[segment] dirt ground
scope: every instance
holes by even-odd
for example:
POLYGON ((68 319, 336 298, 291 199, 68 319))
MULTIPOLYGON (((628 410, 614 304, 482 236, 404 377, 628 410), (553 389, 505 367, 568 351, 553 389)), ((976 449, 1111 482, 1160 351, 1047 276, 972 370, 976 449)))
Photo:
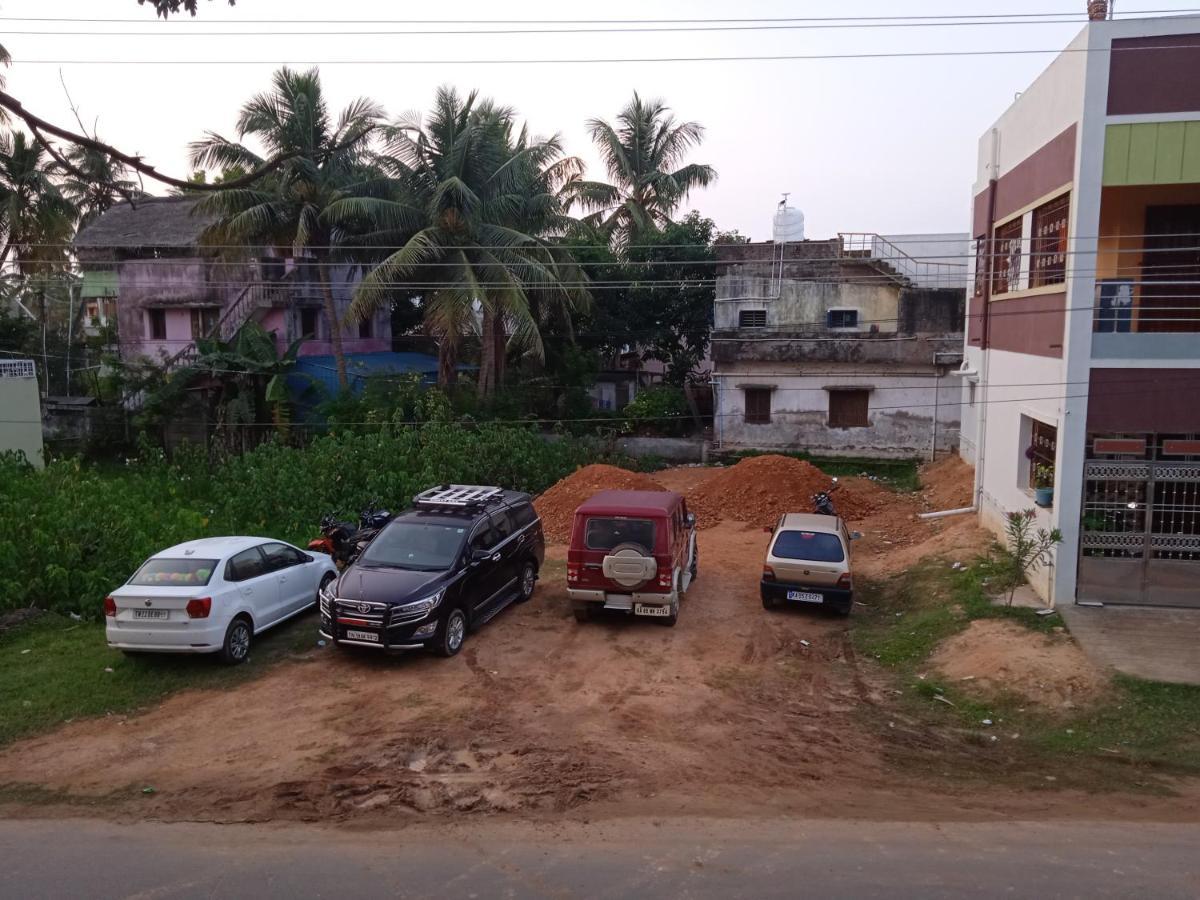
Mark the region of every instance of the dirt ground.
POLYGON ((1108 688, 1110 678, 1091 663, 1069 634, 1031 635, 1028 629, 1014 623, 1001 620, 975 620, 963 631, 945 640, 930 659, 930 663, 948 678, 962 682, 973 692, 986 695, 1009 691, 1030 702, 1049 708, 1067 708, 1086 705, 1096 701, 1108 688))
MULTIPOLYGON (((385 657, 317 648, 234 690, 186 692, 140 714, 77 722, 0 751, 0 786, 37 795, 36 813, 10 801, 6 814, 43 814, 57 803, 122 818, 231 821, 308 820, 395 824, 420 815, 505 814, 591 818, 636 815, 791 815, 901 819, 1086 816, 1095 812, 1092 798, 1070 791, 981 790, 979 783, 934 780, 895 765, 895 749, 947 760, 979 752, 862 712, 886 706, 888 683, 873 667, 856 658, 844 620, 809 610, 763 611, 756 588, 767 537, 761 529, 726 521, 700 532, 700 576, 685 598, 677 627, 619 617, 577 625, 566 603, 562 546, 552 547, 533 601, 508 610, 470 639, 460 656, 446 661, 419 654, 385 657)), ((983 545, 970 517, 927 523, 913 517, 928 504, 920 495, 897 495, 893 502, 853 525, 866 535, 856 548, 860 576, 883 577, 927 553, 967 552, 983 545)), ((1105 800, 1105 809, 1133 818, 1195 818, 1195 796, 1154 800, 1132 796, 1105 800)), ((714 471, 686 467, 655 476, 664 486, 689 492, 714 471)))

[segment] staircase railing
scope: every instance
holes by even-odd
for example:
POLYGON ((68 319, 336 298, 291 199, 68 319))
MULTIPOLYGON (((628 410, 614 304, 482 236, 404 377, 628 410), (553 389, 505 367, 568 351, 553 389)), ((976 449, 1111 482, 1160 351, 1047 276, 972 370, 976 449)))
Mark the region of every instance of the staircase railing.
MULTIPOLYGON (((256 281, 248 283, 203 339, 226 341, 231 340, 237 332, 258 310, 276 305, 287 300, 290 292, 289 278, 270 282, 256 281)), ((199 351, 196 341, 192 341, 177 353, 167 359, 164 364, 164 372, 170 372, 180 366, 188 364, 198 357, 199 351)))
POLYGON ((955 263, 914 258, 898 246, 877 233, 839 233, 839 256, 844 259, 852 259, 865 262, 873 266, 896 282, 905 286, 918 285, 928 287, 964 287, 967 280, 967 263, 955 263))

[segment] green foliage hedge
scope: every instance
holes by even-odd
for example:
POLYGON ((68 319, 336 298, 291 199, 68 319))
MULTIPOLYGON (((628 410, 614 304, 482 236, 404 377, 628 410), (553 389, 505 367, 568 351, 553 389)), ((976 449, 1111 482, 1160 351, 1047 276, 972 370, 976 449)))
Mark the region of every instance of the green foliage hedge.
POLYGON ((328 512, 351 520, 372 499, 398 511, 420 490, 441 482, 496 484, 538 493, 577 467, 599 459, 597 445, 576 438, 547 442, 532 428, 433 422, 415 427, 383 426, 370 433, 343 433, 318 437, 302 449, 271 442, 210 469, 201 455, 182 453, 168 464, 159 451, 146 451, 123 466, 101 468, 75 460, 55 461, 40 472, 10 458, 0 460, 0 563, 0 611, 29 605, 98 617, 104 595, 124 581, 150 554, 185 540, 224 534, 258 534, 304 544, 315 535, 320 517, 328 512))

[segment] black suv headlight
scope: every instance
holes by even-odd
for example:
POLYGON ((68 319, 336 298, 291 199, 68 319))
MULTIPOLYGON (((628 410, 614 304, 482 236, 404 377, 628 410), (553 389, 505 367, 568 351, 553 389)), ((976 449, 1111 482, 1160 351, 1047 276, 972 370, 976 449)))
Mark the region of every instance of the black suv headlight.
POLYGON ((433 611, 440 603, 445 592, 445 588, 420 600, 392 607, 391 616, 393 620, 408 620, 422 617, 433 611))

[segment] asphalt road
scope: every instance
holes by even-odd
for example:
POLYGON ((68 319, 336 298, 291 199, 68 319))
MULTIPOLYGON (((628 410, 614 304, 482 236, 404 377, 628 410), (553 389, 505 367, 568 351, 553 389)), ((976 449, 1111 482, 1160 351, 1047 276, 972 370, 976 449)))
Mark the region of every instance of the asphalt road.
POLYGON ((637 820, 536 825, 467 819, 452 827, 364 831, 286 826, 228 826, 143 823, 129 826, 77 820, 0 821, 0 896, 7 898, 174 898, 413 897, 464 898, 777 897, 932 898, 955 897, 1117 897, 1192 898, 1200 896, 1200 825, 1061 823, 935 824, 804 821, 637 820))

